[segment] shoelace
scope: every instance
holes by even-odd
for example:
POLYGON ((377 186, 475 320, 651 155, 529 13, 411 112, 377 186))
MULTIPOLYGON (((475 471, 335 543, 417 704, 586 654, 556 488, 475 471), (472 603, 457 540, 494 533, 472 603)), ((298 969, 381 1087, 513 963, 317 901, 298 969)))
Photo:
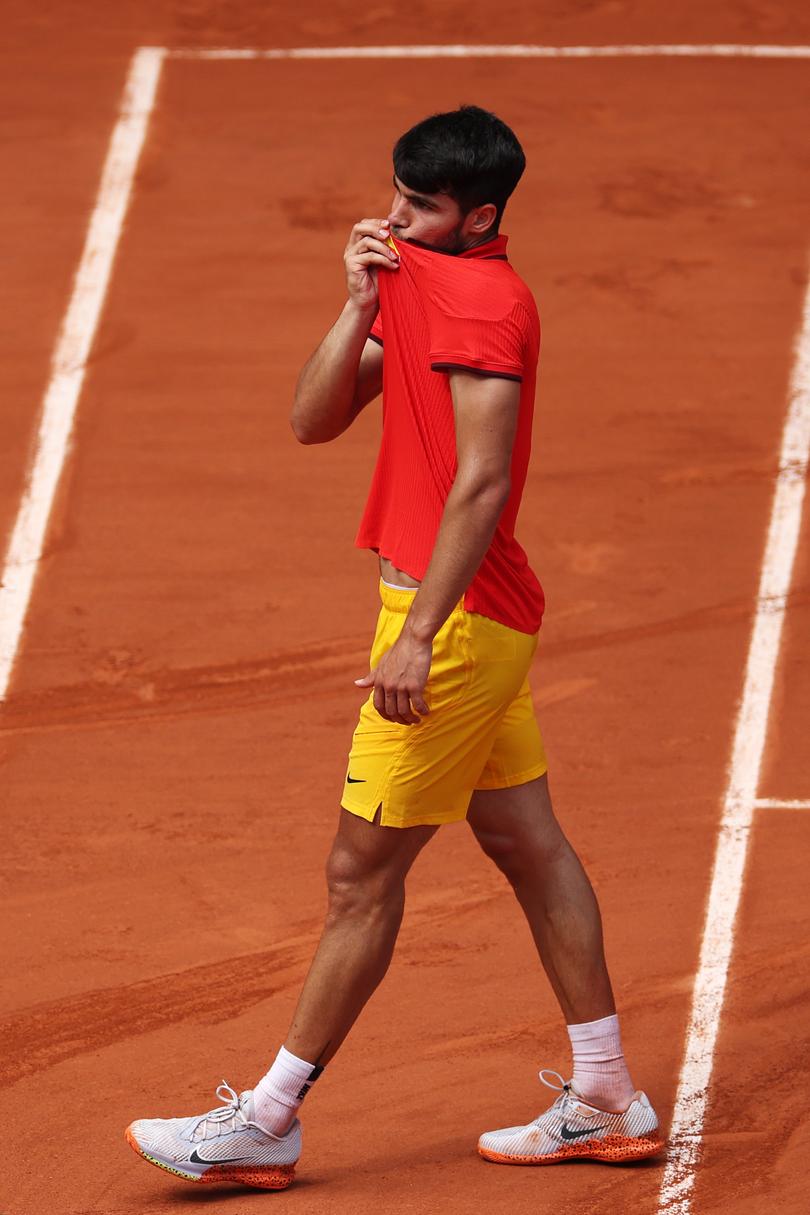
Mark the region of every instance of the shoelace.
MULTIPOLYGON (((553 1090, 558 1091, 560 1095, 549 1109, 559 1108, 563 1115, 565 1121, 565 1111, 576 1099, 576 1095, 572 1091, 571 1082, 567 1082, 559 1073, 552 1069, 543 1069, 539 1071, 538 1076, 545 1085, 553 1090), (555 1084, 546 1079, 546 1074, 557 1078, 560 1084, 555 1084)), ((600 1112, 595 1110, 591 1115, 580 1108, 573 1111, 577 1117, 585 1119, 599 1117, 600 1112)), ((551 1110, 547 1110, 534 1121, 538 1124, 551 1110)))
POLYGON ((559 1073, 552 1069, 543 1068, 538 1074, 540 1079, 545 1085, 553 1090, 566 1094, 570 1092, 570 1083, 565 1081, 559 1073), (560 1084, 554 1084, 545 1079, 546 1074, 556 1077, 560 1084))
POLYGON ((191 1138, 200 1142, 216 1137, 230 1130, 236 1130, 235 1126, 226 1127, 224 1123, 239 1121, 244 1127, 253 1127, 267 1133, 258 1123, 246 1117, 240 1103, 240 1097, 224 1079, 222 1083, 216 1090, 216 1094, 224 1104, 199 1117, 191 1129, 191 1138), (198 1140, 194 1139, 202 1126, 203 1131, 198 1140), (213 1126, 204 1126, 207 1122, 213 1126))
POLYGON ((543 1068, 539 1071, 538 1076, 542 1083, 560 1094, 549 1109, 544 1111, 534 1120, 534 1124, 540 1124, 551 1110, 558 1109, 564 1111, 568 1103, 570 1095, 570 1085, 556 1070, 543 1068), (560 1084, 555 1084, 546 1079, 546 1074, 557 1078, 560 1084))

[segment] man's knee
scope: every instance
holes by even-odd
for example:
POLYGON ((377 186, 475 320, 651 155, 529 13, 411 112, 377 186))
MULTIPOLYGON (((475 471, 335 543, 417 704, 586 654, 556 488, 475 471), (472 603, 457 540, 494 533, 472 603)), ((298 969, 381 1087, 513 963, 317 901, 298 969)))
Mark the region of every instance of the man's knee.
POLYGON ((326 864, 326 872, 330 912, 365 910, 376 906, 385 907, 403 901, 405 878, 416 856, 439 828, 422 825, 409 828, 396 828, 372 824, 342 808, 338 830, 326 864))
POLYGON ((518 840, 513 834, 479 829, 474 829, 474 833, 479 844, 484 852, 510 881, 515 880, 520 874, 525 866, 525 857, 522 858, 518 840))
POLYGON ((510 830, 505 826, 497 829, 473 828, 477 840, 483 851, 496 865, 513 886, 530 881, 542 881, 544 870, 555 862, 569 845, 560 831, 539 833, 528 831, 521 825, 517 830, 510 830))
POLYGON ((405 874, 402 866, 396 858, 374 856, 338 836, 333 845, 326 863, 326 877, 330 914, 347 914, 370 910, 377 906, 383 906, 402 895, 405 874))

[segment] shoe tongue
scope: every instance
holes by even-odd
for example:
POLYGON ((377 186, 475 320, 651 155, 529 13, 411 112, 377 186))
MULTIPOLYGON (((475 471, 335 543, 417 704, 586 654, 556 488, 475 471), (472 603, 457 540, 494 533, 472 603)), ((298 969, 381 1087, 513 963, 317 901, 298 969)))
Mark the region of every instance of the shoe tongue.
MULTIPOLYGON (((232 1109, 230 1118, 213 1119, 209 1116, 204 1117, 197 1126, 192 1136, 192 1141, 199 1141, 229 1132, 234 1126, 233 1119, 236 1111, 232 1109)), ((254 1107, 252 1090, 249 1090, 239 1096, 239 1105, 247 1118, 253 1118, 254 1107)), ((216 1113, 224 1107, 218 1107, 210 1113, 216 1113)))

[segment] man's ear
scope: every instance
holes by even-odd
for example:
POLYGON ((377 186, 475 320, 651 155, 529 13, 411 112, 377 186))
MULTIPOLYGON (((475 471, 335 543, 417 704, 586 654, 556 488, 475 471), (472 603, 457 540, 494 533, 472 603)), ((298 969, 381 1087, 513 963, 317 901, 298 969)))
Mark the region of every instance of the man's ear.
POLYGON ((484 234, 495 222, 497 214, 497 209, 495 205, 490 203, 473 209, 470 215, 470 232, 476 235, 484 234))

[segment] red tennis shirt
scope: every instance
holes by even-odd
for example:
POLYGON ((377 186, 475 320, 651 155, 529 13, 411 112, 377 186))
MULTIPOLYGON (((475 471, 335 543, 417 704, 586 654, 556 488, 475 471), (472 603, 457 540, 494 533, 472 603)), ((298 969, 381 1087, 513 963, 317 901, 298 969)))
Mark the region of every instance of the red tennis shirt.
POLYGON ((454 256, 401 238, 396 241, 400 254, 400 269, 378 271, 379 309, 369 336, 384 345, 382 439, 368 498, 355 541, 356 546, 372 549, 421 582, 431 558, 445 503, 457 471, 454 414, 447 370, 459 368, 521 382, 519 415, 511 462, 511 490, 489 547, 464 596, 464 608, 531 635, 539 629, 544 607, 543 590, 513 532, 529 463, 540 330, 539 318, 532 293, 506 260, 507 236, 501 236, 454 256))

